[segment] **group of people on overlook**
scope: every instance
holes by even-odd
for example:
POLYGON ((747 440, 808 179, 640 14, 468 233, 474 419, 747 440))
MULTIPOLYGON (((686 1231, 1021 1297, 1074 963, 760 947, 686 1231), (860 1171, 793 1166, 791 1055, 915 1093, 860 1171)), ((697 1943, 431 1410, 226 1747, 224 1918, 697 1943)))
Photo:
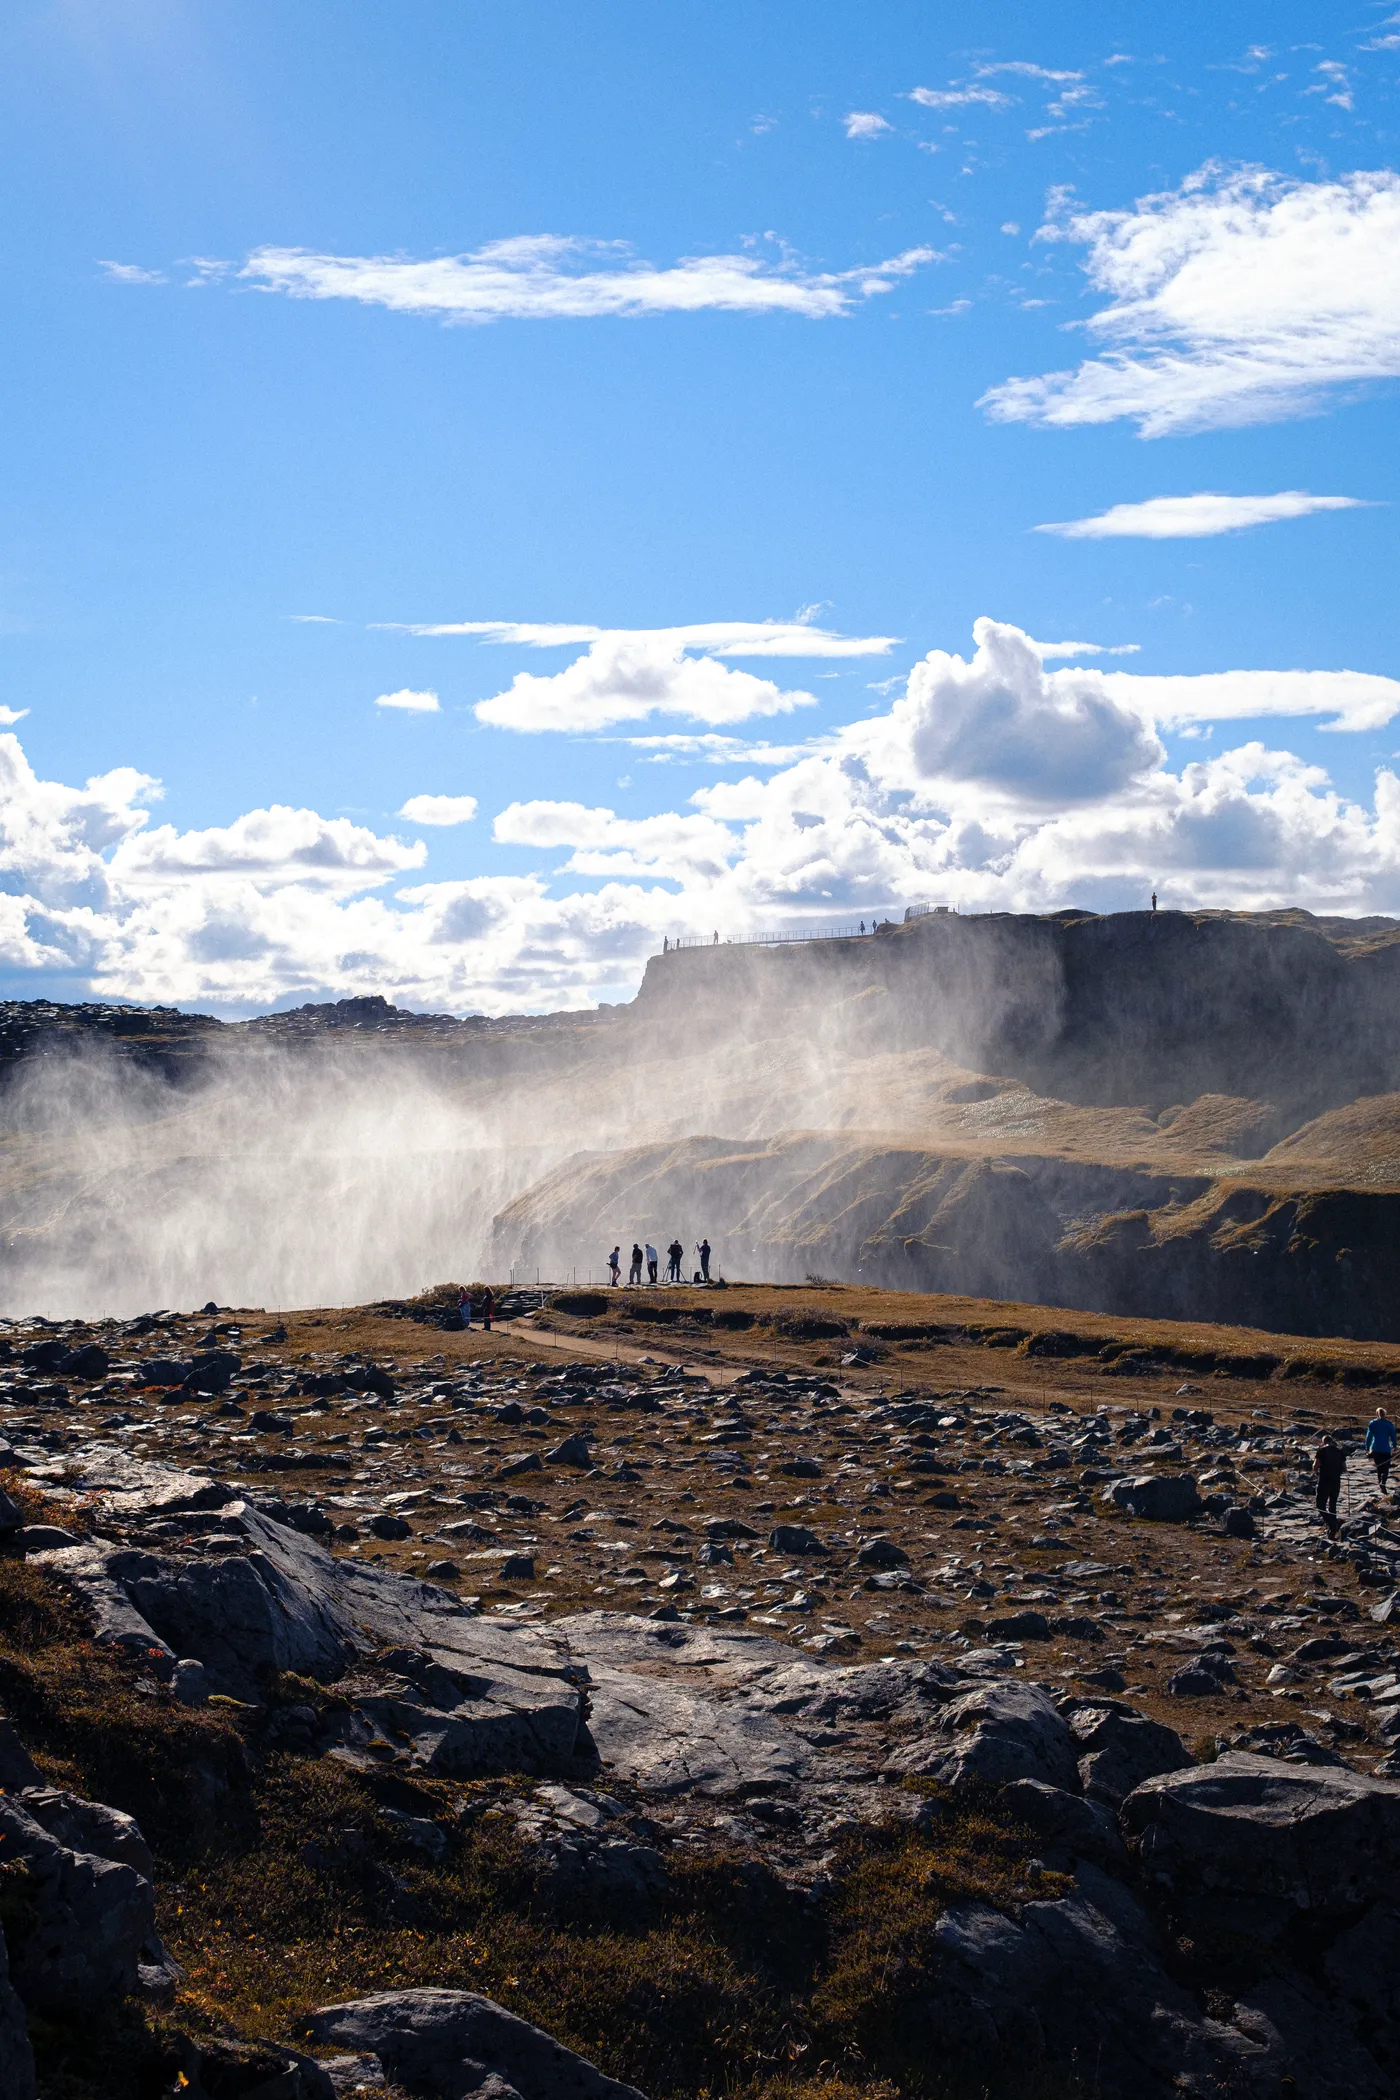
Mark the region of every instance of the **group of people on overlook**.
MULTIPOLYGON (((659 1281, 659 1256, 655 1245, 632 1243, 628 1275, 628 1286, 640 1286, 643 1281, 643 1265, 646 1270, 645 1282, 654 1285, 659 1281)), ((679 1285, 683 1280, 682 1272, 685 1250, 679 1239, 673 1239, 666 1251, 668 1264, 666 1282, 679 1285)), ((700 1264, 693 1280, 706 1284, 710 1282, 710 1261, 712 1250, 708 1239, 704 1237, 695 1250, 700 1264)), ((618 1286, 621 1279, 621 1250, 618 1244, 609 1254, 607 1262, 611 1286, 618 1286)))

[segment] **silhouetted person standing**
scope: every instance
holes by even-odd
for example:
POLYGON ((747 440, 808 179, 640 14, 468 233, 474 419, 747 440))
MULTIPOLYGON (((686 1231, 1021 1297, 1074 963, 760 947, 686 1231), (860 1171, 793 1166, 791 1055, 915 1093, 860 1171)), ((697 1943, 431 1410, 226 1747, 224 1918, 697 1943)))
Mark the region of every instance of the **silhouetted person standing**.
POLYGON ((611 1285, 615 1287, 619 1284, 620 1276, 620 1246, 615 1246, 608 1258, 608 1265, 611 1285))
POLYGON ((1316 1481, 1317 1508, 1331 1535, 1335 1537, 1338 1529, 1337 1506, 1340 1486, 1346 1463, 1346 1455, 1329 1435, 1324 1437, 1315 1455, 1313 1469, 1316 1481))
POLYGON ((707 1238, 700 1243, 698 1250, 701 1266, 701 1281, 707 1284, 710 1280, 709 1267, 711 1248, 707 1238))
POLYGON ((683 1259, 683 1244, 675 1238, 668 1248, 668 1283, 679 1284, 682 1280, 681 1268, 683 1259))
POLYGON ((629 1286, 640 1286, 643 1256, 641 1246, 634 1242, 631 1252, 629 1271, 629 1286))
POLYGON ((484 1292, 481 1303, 482 1323, 485 1331, 491 1332, 495 1301, 493 1290, 488 1286, 484 1292))

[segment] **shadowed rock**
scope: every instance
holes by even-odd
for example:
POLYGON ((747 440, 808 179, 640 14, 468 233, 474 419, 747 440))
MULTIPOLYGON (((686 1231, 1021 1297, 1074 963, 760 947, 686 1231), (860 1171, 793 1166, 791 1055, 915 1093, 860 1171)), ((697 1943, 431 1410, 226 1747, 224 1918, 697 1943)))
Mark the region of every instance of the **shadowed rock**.
POLYGON ((538 2028, 514 2016, 490 2000, 469 1992, 429 1988, 385 1993, 319 2010, 309 2024, 312 2039, 370 2053, 379 2059, 389 2077, 423 2100, 550 2100, 643 2100, 636 2090, 611 2079, 538 2028))

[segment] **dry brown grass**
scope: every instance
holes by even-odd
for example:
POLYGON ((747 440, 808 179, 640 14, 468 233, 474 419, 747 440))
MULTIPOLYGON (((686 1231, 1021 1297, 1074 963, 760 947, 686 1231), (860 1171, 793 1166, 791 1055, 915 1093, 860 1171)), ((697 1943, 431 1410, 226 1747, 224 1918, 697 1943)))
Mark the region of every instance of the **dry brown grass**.
MULTIPOLYGON (((265 1748, 263 1716, 190 1713, 150 1690, 139 1665, 94 1644, 78 1605, 42 1570, 0 1562, 0 1699, 52 1779, 135 1813, 158 1855, 160 1929, 188 1976, 169 2021, 188 2031, 296 2039, 314 2006, 380 1989, 432 1984, 481 1990, 660 2100, 724 2094, 732 2100, 892 2100, 903 2093, 979 2097, 983 2083, 934 2073, 909 2050, 905 2015, 926 1980, 932 1928, 945 1903, 973 1898, 1012 1909, 1025 1898, 1030 1840, 992 1806, 953 1806, 921 1837, 902 1824, 848 1841, 832 1864, 829 1892, 818 1902, 736 1851, 677 1864, 663 1910, 629 1929, 567 1915, 541 1897, 507 1819, 479 1814, 513 1783, 454 1784, 353 1774, 332 1760, 300 1760, 265 1748), (431 1864, 402 1841, 385 1807, 431 1816, 450 1833, 445 1857, 431 1864), (305 1848, 347 1830, 361 1840, 351 1864, 329 1869, 310 1862, 305 1848)), ((164 2088, 163 2025, 129 2011, 82 2029, 35 2023, 44 2100, 153 2100, 164 2088)), ((271 1703, 301 1695, 292 1682, 269 1689, 271 1703)))

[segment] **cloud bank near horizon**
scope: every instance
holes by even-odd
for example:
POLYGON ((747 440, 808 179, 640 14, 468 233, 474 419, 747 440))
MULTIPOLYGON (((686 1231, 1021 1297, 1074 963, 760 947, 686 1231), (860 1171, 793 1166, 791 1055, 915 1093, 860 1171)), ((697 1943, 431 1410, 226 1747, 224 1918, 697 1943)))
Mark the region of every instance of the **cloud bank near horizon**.
MULTIPOLYGON (((1167 905, 1304 906, 1334 912, 1400 912, 1400 777, 1381 767, 1370 804, 1340 795, 1323 770, 1256 737, 1173 771, 1159 732, 1168 725, 1308 713, 1341 730, 1375 726, 1400 714, 1400 682, 1352 672, 1223 672, 1195 678, 1161 678, 1076 664, 1050 670, 1045 646, 1008 623, 978 620, 970 658, 934 649, 918 662, 885 711, 829 732, 816 747, 754 751, 753 769, 696 789, 686 809, 637 818, 574 801, 515 801, 494 815, 493 842, 536 863, 526 872, 437 881, 427 874, 428 847, 347 819, 275 805, 199 831, 151 821, 160 783, 125 767, 72 787, 37 777, 13 732, 0 733, 0 961, 13 982, 83 984, 95 996, 246 1012, 305 999, 378 991, 407 1006, 500 1012, 626 997, 664 934, 851 917, 931 898, 967 909, 1128 908, 1156 887, 1167 905)), ((573 666, 547 680, 545 710, 572 707, 571 726, 605 733, 622 714, 713 707, 713 679, 729 705, 769 682, 671 649, 638 663, 611 640, 590 639, 573 666)), ((427 828, 471 821, 477 806, 468 795, 410 796, 399 815, 427 828)), ((726 767, 744 763, 745 746, 727 738, 726 767)))

